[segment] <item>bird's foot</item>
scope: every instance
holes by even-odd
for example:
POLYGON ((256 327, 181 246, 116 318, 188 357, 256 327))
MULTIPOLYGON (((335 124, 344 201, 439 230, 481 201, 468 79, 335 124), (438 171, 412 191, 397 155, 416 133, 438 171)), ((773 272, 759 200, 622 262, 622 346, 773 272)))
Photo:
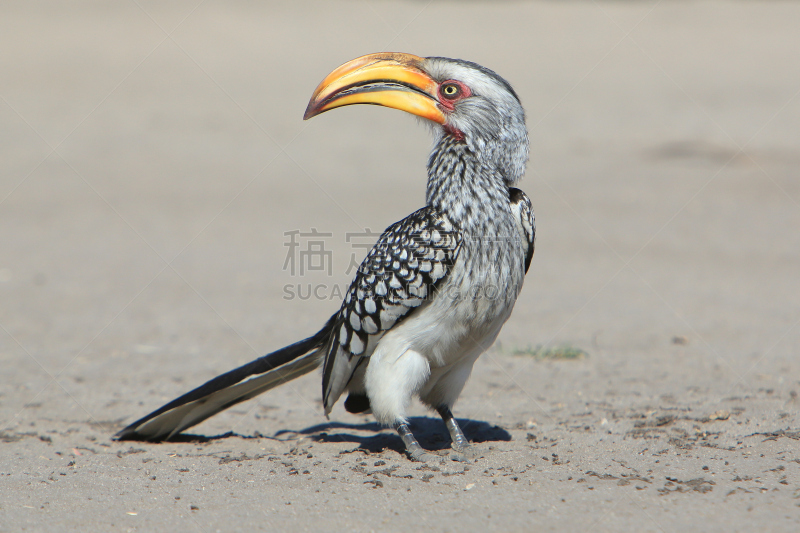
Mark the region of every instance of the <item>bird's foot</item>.
POLYGON ((445 461, 445 457, 439 455, 431 452, 427 451, 420 447, 420 448, 412 450, 408 450, 408 453, 412 461, 416 462, 427 463, 441 463, 445 461))
POLYGON ((459 446, 453 445, 450 455, 451 460, 461 462, 469 462, 484 457, 484 453, 482 449, 473 445, 468 444, 459 446))

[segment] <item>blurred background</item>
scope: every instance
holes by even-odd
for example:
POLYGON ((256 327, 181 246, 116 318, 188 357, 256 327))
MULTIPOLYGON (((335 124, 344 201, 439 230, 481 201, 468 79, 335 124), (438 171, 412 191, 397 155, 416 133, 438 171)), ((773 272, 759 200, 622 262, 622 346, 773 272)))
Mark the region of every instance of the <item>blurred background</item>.
POLYGON ((800 346, 800 60, 800 4, 791 2, 657 1, 516 2, 394 1, 244 2, 135 0, 127 2, 3 2, 0 11, 0 422, 9 429, 36 417, 40 406, 60 406, 62 417, 109 419, 141 414, 188 386, 314 332, 340 304, 333 287, 348 285, 351 257, 364 255, 347 234, 381 230, 423 205, 430 136, 414 119, 399 112, 368 106, 346 108, 303 122, 301 117, 313 89, 335 66, 363 54, 386 50, 469 59, 495 70, 514 85, 527 111, 532 153, 523 188, 533 200, 537 218, 537 249, 522 296, 493 353, 567 344, 589 352, 587 381, 599 379, 644 395, 655 381, 704 388, 718 398, 738 390, 796 387, 800 346), (292 273, 287 256, 321 240, 298 240, 301 248, 291 249, 289 232, 321 232, 331 269, 292 273), (143 398, 143 390, 158 393, 133 414, 129 402, 143 398), (120 407, 108 398, 125 396, 128 403, 120 407))

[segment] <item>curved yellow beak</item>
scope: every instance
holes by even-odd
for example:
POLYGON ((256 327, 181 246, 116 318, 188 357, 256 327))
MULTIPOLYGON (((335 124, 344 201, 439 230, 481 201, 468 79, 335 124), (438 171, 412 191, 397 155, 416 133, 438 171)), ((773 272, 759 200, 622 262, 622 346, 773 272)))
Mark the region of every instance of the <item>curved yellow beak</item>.
POLYGON ((377 53, 363 56, 348 62, 331 72, 319 85, 315 90, 304 114, 304 121, 333 108, 356 104, 374 104, 401 110, 441 124, 445 123, 445 116, 438 107, 437 92, 437 83, 419 67, 424 59, 415 55, 400 53, 377 53))

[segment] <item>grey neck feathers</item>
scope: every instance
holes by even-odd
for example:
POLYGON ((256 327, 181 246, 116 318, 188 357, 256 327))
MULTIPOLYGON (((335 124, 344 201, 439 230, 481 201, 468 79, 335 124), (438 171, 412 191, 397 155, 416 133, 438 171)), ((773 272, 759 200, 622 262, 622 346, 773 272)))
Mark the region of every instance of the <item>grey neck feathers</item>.
POLYGON ((496 226, 506 213, 510 213, 509 202, 508 181, 494 165, 481 159, 465 142, 457 140, 452 135, 443 135, 436 144, 428 163, 428 181, 426 198, 427 204, 446 214, 463 231, 487 231, 489 226, 496 226))

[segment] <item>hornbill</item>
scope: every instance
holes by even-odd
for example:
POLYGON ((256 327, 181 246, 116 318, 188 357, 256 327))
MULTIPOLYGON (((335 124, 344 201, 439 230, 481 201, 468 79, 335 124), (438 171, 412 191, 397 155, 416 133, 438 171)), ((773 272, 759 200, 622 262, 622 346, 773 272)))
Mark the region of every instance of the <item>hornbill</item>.
POLYGON ((222 375, 185 394, 120 431, 115 438, 158 441, 169 438, 223 410, 322 366, 323 408, 327 416, 343 392, 349 392, 344 407, 351 412, 372 412, 379 423, 396 428, 412 460, 427 461, 440 457, 423 450, 407 425, 406 410, 413 396, 440 414, 451 436, 455 459, 476 455, 450 411, 470 374, 475 361, 493 342, 512 311, 534 252, 535 219, 528 196, 514 186, 523 176, 530 150, 523 108, 511 85, 491 70, 471 62, 438 57, 425 58, 403 53, 376 53, 357 58, 337 68, 317 86, 305 112, 304 120, 334 108, 354 104, 374 104, 402 110, 426 119, 434 129, 434 147, 427 164, 428 176, 426 206, 387 228, 364 259, 338 310, 316 334, 222 375))

